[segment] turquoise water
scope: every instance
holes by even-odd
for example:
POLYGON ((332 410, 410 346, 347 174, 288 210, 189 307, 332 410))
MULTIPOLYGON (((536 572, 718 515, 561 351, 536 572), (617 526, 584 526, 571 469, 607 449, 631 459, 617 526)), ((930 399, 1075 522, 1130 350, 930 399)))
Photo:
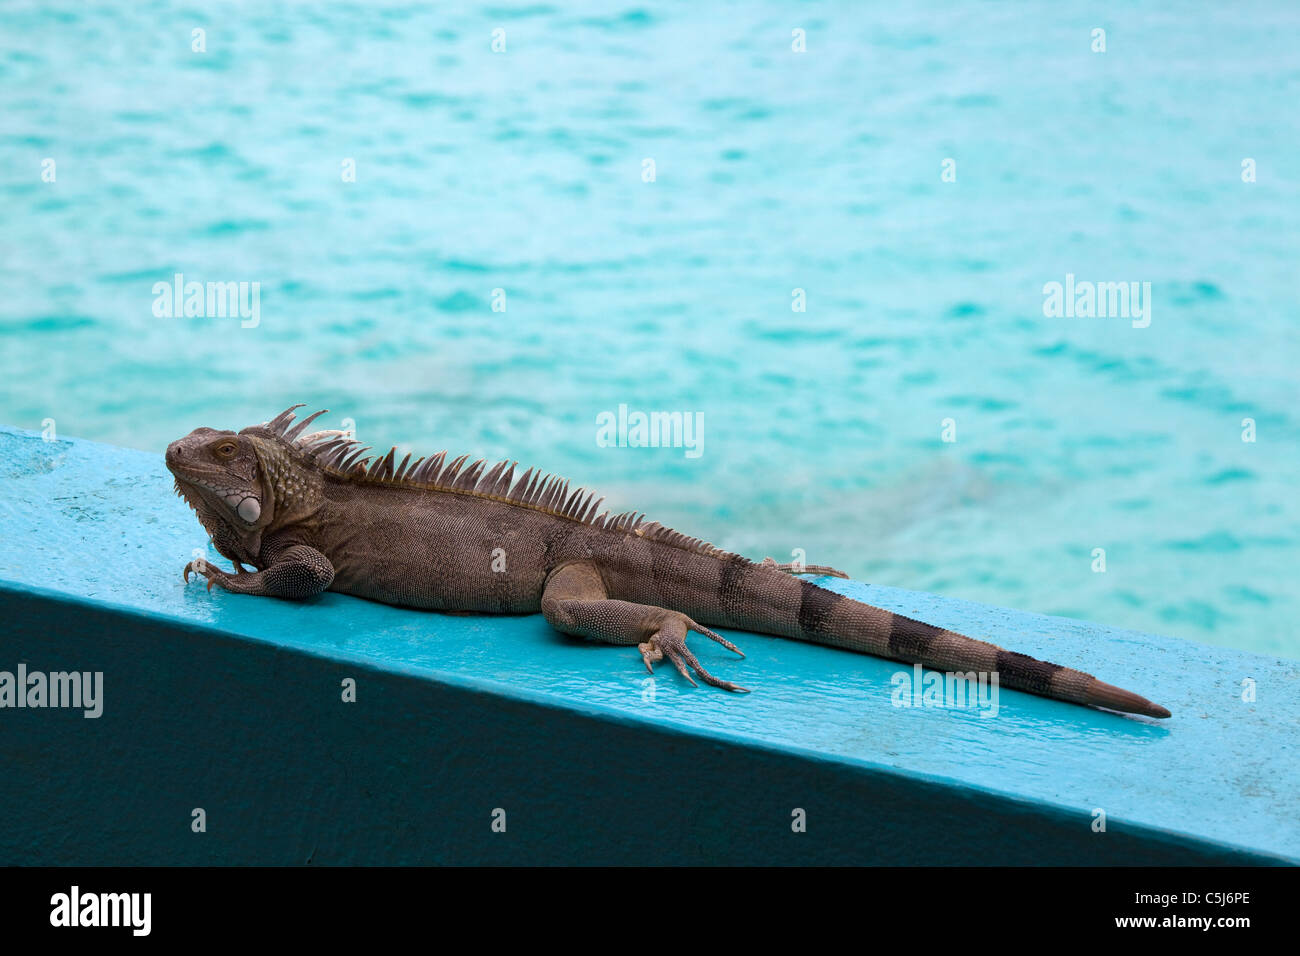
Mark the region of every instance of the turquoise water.
POLYGON ((0 7, 0 421, 154 450, 198 424, 239 428, 299 400, 350 418, 366 443, 520 458, 591 484, 624 506, 746 554, 833 564, 866 580, 1291 656, 1300 655, 1295 574, 1300 557, 1298 345, 1300 13, 1294 4, 1171 5, 1097 12, 1068 4, 730 4, 507 6, 37 3, 0 7), (1150 319, 1045 317, 1043 285, 1066 278, 1151 283, 1150 319), (154 283, 186 280, 259 283, 259 319, 155 316, 154 283), (597 416, 620 408, 702 416, 700 451, 598 444, 597 416), (1106 53, 1091 52, 1093 27, 1106 28, 1106 53), (792 29, 806 30, 807 53, 791 51, 792 29), (1242 182, 1242 159, 1256 160, 1257 182, 1242 182), (1254 419, 1257 441, 1242 442, 1242 419, 1254 419))

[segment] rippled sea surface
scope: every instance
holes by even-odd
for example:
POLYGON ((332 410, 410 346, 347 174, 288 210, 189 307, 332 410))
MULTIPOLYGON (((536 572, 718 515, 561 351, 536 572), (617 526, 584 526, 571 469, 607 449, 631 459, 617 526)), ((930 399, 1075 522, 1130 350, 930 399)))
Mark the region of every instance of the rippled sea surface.
POLYGON ((663 522, 753 556, 834 564, 862 579, 1290 656, 1299 656, 1300 300, 1300 8, 1293 4, 1171 5, 1097 12, 1084 5, 706 3, 657 5, 47 3, 0 6, 0 422, 154 450, 198 425, 242 428, 300 400, 351 419, 367 444, 513 458, 559 471, 663 522), (1122 318, 1046 318, 1043 285, 1076 280, 1151 282, 1150 327, 1122 318), (703 415, 702 450, 601 446, 596 416, 619 408, 703 415), (155 316, 155 282, 258 282, 259 320, 155 316), (1106 29, 1106 52, 1093 52, 1093 28, 1106 29))

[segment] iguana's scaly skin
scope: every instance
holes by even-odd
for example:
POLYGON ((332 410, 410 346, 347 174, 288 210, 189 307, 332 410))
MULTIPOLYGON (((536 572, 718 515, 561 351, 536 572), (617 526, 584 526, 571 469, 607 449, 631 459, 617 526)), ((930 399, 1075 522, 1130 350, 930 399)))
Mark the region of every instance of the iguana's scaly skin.
POLYGON ((1171 716, 1165 708, 1084 673, 1042 661, 856 601, 793 576, 790 566, 753 562, 629 513, 598 516, 599 500, 558 478, 528 471, 516 481, 514 463, 446 462, 444 455, 396 464, 393 451, 377 459, 340 431, 304 433, 317 413, 295 424, 295 405, 269 422, 236 432, 200 428, 168 446, 166 460, 179 492, 194 508, 219 552, 234 562, 234 574, 200 561, 185 567, 230 592, 303 599, 328 589, 401 606, 449 611, 540 613, 560 631, 618 645, 637 645, 648 668, 666 656, 682 674, 734 692, 745 689, 707 673, 685 643, 691 630, 740 652, 706 625, 748 630, 829 645, 948 671, 997 673, 1001 685, 1057 699, 1156 717, 1171 716))

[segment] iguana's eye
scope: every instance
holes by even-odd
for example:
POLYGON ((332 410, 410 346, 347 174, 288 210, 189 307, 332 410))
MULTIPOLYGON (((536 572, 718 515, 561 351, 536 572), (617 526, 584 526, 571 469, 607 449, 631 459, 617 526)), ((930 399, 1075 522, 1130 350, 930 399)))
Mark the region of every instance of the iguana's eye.
POLYGON ((234 441, 226 440, 217 445, 215 451, 218 456, 224 458, 230 458, 234 457, 237 451, 237 445, 234 441))

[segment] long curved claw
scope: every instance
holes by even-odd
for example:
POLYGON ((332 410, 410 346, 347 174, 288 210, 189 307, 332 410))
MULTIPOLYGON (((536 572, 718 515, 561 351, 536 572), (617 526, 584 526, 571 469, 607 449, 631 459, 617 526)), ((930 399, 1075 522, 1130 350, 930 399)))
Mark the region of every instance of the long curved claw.
POLYGON ((642 657, 646 668, 649 673, 653 674, 653 663, 663 659, 664 654, 657 645, 650 642, 645 642, 637 645, 642 657))
POLYGON ((680 674, 693 686, 698 686, 687 669, 686 663, 683 659, 683 655, 670 647, 665 649, 665 652, 680 674))
POLYGON ((188 584, 191 573, 206 578, 207 589, 210 593, 215 584, 224 584, 224 579, 233 576, 225 572, 206 561, 189 561, 183 570, 183 581, 188 584))
MULTIPOLYGON (((742 693, 749 693, 747 689, 729 681, 722 680, 711 675, 700 663, 693 653, 683 645, 681 655, 702 680, 709 685, 733 692, 742 693)), ((679 670, 683 669, 679 665, 679 670)), ((692 679, 691 684, 695 683, 692 679)))
POLYGON ((743 658, 746 656, 738 647, 731 642, 715 632, 687 618, 687 624, 689 628, 708 637, 743 658))

